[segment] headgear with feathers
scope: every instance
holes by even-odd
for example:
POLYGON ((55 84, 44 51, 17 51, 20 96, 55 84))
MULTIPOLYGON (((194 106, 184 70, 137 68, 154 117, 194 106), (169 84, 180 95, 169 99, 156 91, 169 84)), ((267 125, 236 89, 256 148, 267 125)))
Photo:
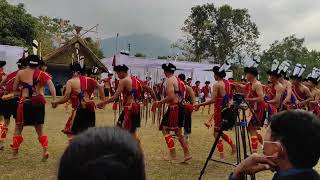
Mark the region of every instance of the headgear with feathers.
POLYGON ((290 66, 290 65, 289 61, 285 61, 287 60, 284 61, 279 65, 278 70, 278 74, 282 75, 285 79, 288 70, 290 66))
POLYGON ((319 83, 320 77, 320 69, 319 69, 315 67, 314 67, 312 71, 308 76, 307 79, 313 83, 313 84, 317 85, 319 83))
POLYGON ((165 72, 169 72, 174 73, 176 70, 177 69, 176 66, 171 63, 167 63, 169 64, 162 64, 162 68, 165 72))
POLYGON ((130 69, 124 64, 122 65, 118 65, 113 67, 115 68, 113 70, 116 72, 126 72, 130 69))
POLYGON ((271 67, 271 70, 267 71, 268 76, 269 75, 272 75, 278 78, 282 77, 281 76, 279 72, 278 74, 279 61, 276 59, 274 59, 271 67))
POLYGON ((244 72, 245 74, 249 74, 247 73, 254 75, 254 76, 258 76, 259 72, 257 68, 260 62, 260 60, 258 59, 251 59, 253 60, 249 60, 245 61, 244 67, 245 65, 244 72))
POLYGON ((290 78, 298 80, 302 80, 302 76, 305 70, 306 66, 307 65, 296 64, 292 75, 291 74, 290 78))
POLYGON ((227 60, 221 67, 215 66, 214 66, 212 70, 216 76, 221 77, 219 78, 224 78, 226 75, 226 71, 229 70, 229 69, 231 66, 232 65, 231 60, 227 60))

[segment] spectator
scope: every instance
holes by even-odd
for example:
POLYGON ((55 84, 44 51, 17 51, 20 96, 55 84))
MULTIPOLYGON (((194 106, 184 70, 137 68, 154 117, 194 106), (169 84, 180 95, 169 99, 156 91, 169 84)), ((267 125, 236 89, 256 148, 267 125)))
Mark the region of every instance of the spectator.
POLYGON ((62 91, 60 90, 64 87, 58 82, 56 82, 55 85, 56 92, 56 96, 62 96, 62 91))
POLYGON ((229 179, 237 180, 244 178, 241 176, 248 174, 253 174, 265 170, 270 170, 277 171, 272 180, 293 180, 297 179, 314 180, 319 180, 320 178, 318 173, 313 169, 318 162, 320 154, 320 120, 314 115, 305 111, 299 110, 289 111, 279 113, 271 117, 271 123, 266 132, 264 146, 264 154, 263 156, 255 154, 240 163, 232 174, 229 179))
POLYGON ((106 128, 91 128, 78 136, 77 135, 65 151, 61 159, 58 176, 58 180, 72 180, 70 179, 85 180, 89 179, 92 180, 125 180, 129 179, 140 180, 145 180, 145 176, 144 159, 142 153, 139 148, 137 143, 129 133, 119 128, 113 128, 110 127, 106 128))

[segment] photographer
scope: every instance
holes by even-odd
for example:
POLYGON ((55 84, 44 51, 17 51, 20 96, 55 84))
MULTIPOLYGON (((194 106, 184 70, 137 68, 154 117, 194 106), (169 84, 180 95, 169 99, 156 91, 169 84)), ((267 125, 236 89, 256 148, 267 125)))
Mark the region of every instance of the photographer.
POLYGON ((313 168, 318 162, 320 155, 320 120, 312 114, 301 110, 296 110, 292 111, 288 111, 282 112, 271 117, 271 124, 267 129, 264 141, 264 155, 253 154, 239 164, 229 178, 229 180, 240 180, 244 178, 244 175, 254 174, 266 170, 276 171, 273 180, 293 180, 297 179, 316 180, 320 179, 319 175, 313 168))

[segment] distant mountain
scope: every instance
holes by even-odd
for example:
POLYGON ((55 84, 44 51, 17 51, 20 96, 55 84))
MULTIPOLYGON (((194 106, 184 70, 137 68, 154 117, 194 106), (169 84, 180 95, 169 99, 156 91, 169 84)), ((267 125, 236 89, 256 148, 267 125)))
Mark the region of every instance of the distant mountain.
MULTIPOLYGON (((137 53, 141 53, 149 57, 167 56, 171 56, 176 55, 177 49, 175 49, 171 48, 171 44, 174 43, 165 38, 152 34, 131 34, 133 35, 123 36, 119 36, 118 43, 118 51, 123 50, 127 50, 128 48, 128 44, 132 45, 131 46, 131 55, 135 55, 137 53)), ((116 41, 116 37, 112 37, 114 38, 110 38, 102 40, 103 50, 105 58, 106 57, 111 57, 115 52, 116 41)))

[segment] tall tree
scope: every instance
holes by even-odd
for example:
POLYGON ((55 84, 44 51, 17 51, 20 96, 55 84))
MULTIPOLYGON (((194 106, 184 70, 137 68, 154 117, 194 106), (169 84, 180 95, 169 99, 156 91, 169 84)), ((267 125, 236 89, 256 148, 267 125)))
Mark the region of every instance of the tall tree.
POLYGON ((259 32, 256 24, 252 21, 247 9, 234 9, 228 5, 224 5, 220 7, 217 7, 213 4, 197 5, 191 9, 191 13, 184 23, 182 30, 185 34, 185 38, 183 42, 182 50, 187 51, 195 57, 191 60, 199 61, 204 58, 211 57, 214 59, 215 63, 221 63, 228 59, 242 59, 248 56, 256 55, 259 49, 259 45, 256 42, 259 36, 259 32))
POLYGON ((25 9, 23 4, 14 5, 10 5, 6 0, 0 0, 0 43, 3 44, 18 46, 30 47, 33 39, 35 39, 37 34, 36 27, 38 22, 36 18, 27 13, 25 9))
MULTIPOLYGON (((279 41, 277 40, 273 42, 267 50, 263 51, 262 55, 261 56, 261 63, 260 67, 262 71, 266 72, 271 66, 273 60, 276 59, 280 61, 289 60, 291 63, 291 69, 288 70, 292 71, 293 70, 293 66, 297 63, 299 63, 307 65, 306 72, 307 73, 309 73, 313 67, 319 67, 320 61, 320 52, 313 50, 310 51, 305 45, 305 39, 303 38, 299 38, 294 35, 290 35, 292 36, 285 37, 283 40, 279 41)), ((266 79, 266 73, 262 76, 266 79)))

